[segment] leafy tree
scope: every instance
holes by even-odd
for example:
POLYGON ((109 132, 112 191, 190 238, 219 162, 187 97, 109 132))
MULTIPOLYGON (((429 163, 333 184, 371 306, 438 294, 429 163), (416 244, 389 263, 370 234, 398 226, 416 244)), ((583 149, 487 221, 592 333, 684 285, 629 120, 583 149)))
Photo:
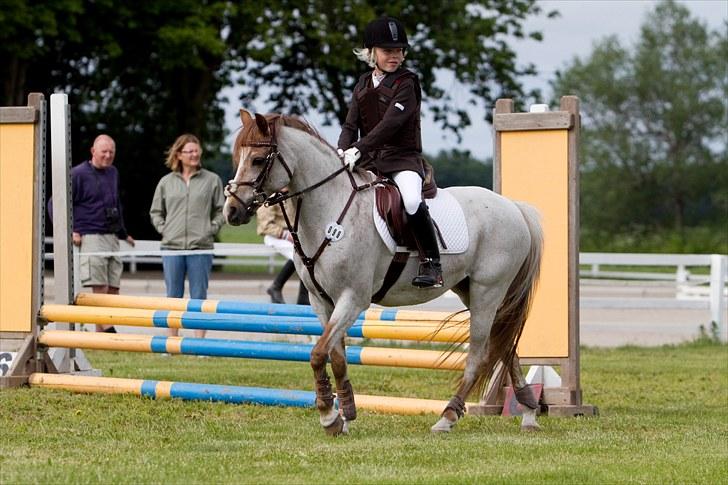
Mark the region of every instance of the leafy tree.
POLYGON ((117 140, 117 163, 123 183, 122 194, 131 233, 138 237, 154 237, 147 213, 155 185, 162 174, 164 151, 180 133, 191 132, 201 136, 206 151, 204 164, 218 166, 226 157, 222 88, 240 84, 243 89, 243 105, 251 108, 253 100, 268 95, 276 111, 292 114, 319 111, 330 122, 343 121, 352 88, 364 66, 350 52, 360 44, 365 24, 385 11, 400 18, 407 25, 412 46, 407 63, 419 72, 429 108, 444 128, 456 131, 470 123, 466 112, 453 104, 449 93, 433 84, 438 70, 452 70, 457 81, 470 87, 471 102, 490 106, 498 96, 527 97, 518 78, 535 72, 534 66, 519 66, 514 51, 507 45, 511 38, 541 38, 538 32, 525 32, 522 25, 527 18, 542 13, 535 0, 498 0, 435 2, 376 1, 276 0, 265 2, 230 2, 222 0, 151 0, 143 2, 122 2, 115 0, 0 0, 0 75, 3 79, 0 101, 3 105, 24 104, 28 92, 67 92, 72 103, 73 151, 75 163, 87 158, 91 142, 98 132, 107 132, 117 140))
POLYGON ((164 151, 181 133, 190 132, 199 135, 206 149, 205 163, 221 158, 226 150, 221 147, 224 137, 224 115, 219 92, 229 81, 229 73, 223 65, 229 54, 225 33, 229 29, 228 18, 241 13, 230 1, 164 0, 135 2, 68 0, 56 2, 29 2, 0 0, 0 55, 9 61, 0 65, 3 81, 2 104, 24 104, 28 92, 37 91, 47 93, 58 91, 68 93, 72 107, 73 163, 89 158, 88 150, 95 136, 102 131, 110 134, 117 141, 117 164, 122 178, 122 196, 131 233, 138 237, 152 237, 156 235, 148 221, 148 211, 155 185, 167 169, 163 165, 164 151))
MULTIPOLYGON (((250 105, 264 93, 275 111, 303 114, 312 109, 324 114, 327 124, 344 121, 351 91, 358 77, 367 67, 352 55, 352 47, 362 47, 363 28, 374 18, 385 13, 398 17, 407 26, 410 48, 406 64, 420 74, 425 97, 436 122, 455 133, 472 123, 465 109, 454 105, 450 93, 434 85, 438 70, 450 70, 459 82, 469 87, 471 102, 491 106, 498 97, 523 98, 537 96, 535 92, 525 93, 518 77, 536 74, 534 65, 517 66, 515 53, 508 45, 509 39, 528 37, 541 40, 540 32, 525 32, 521 24, 528 16, 541 14, 541 10, 534 0, 436 1, 415 2, 400 0, 357 2, 332 2, 325 0, 277 0, 267 2, 268 8, 260 12, 256 22, 244 27, 255 31, 255 39, 246 58, 232 65, 245 74, 237 79, 243 88, 241 99, 244 105, 250 105)), ((246 5, 250 10, 259 10, 255 5, 246 5)))
POLYGON ((426 157, 433 167, 438 187, 465 186, 480 186, 492 189, 493 184, 492 163, 492 159, 485 162, 473 157, 469 151, 455 150, 446 151, 442 150, 434 157, 426 157))
POLYGON ((574 59, 552 84, 555 97, 570 93, 578 93, 582 102, 581 190, 582 228, 597 237, 608 239, 615 235, 670 229, 683 236, 687 227, 725 222, 728 205, 728 179, 725 130, 728 105, 728 80, 726 73, 728 42, 725 30, 710 32, 705 25, 692 17, 686 8, 671 0, 660 3, 644 22, 638 42, 631 48, 624 48, 614 36, 597 43, 587 59, 574 59))

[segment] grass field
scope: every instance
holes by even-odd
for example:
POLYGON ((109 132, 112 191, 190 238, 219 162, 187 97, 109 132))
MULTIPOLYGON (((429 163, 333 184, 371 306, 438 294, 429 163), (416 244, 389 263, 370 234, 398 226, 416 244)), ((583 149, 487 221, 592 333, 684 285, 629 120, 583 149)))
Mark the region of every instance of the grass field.
MULTIPOLYGON (((599 407, 601 415, 595 418, 540 418, 543 430, 535 434, 521 433, 512 418, 466 416, 451 435, 430 435, 435 416, 391 416, 361 411, 348 436, 333 439, 323 435, 314 410, 178 401, 155 401, 129 396, 76 395, 64 392, 25 388, 0 392, 0 483, 396 483, 514 483, 519 484, 728 483, 728 346, 707 342, 699 342, 677 346, 582 350, 582 381, 585 402, 599 407)), ((200 359, 188 356, 162 357, 158 355, 88 352, 91 361, 108 376, 307 389, 313 387, 307 364, 231 359, 200 359)), ((350 373, 356 391, 363 393, 449 399, 455 374, 446 372, 352 366, 350 373)))

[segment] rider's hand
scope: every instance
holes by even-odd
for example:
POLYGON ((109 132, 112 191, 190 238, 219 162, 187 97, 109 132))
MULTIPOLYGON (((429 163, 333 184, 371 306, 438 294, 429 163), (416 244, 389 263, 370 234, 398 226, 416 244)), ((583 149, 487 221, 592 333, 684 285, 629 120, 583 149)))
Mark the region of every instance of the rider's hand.
POLYGON ((342 157, 343 159, 344 151, 344 150, 340 148, 337 149, 337 153, 341 159, 342 157))
POLYGON ((353 171, 356 161, 361 157, 361 153, 359 149, 355 147, 345 150, 343 154, 344 159, 343 161, 345 165, 350 172, 353 171))

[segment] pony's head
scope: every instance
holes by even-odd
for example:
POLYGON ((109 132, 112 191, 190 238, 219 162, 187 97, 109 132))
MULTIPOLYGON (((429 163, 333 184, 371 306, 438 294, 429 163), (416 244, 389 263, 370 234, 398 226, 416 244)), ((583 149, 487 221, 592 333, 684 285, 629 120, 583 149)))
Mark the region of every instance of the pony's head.
POLYGON ((238 225, 247 223, 270 194, 274 193, 286 186, 292 177, 292 172, 280 155, 277 144, 276 131, 282 119, 280 115, 274 114, 262 115, 257 113, 252 115, 247 110, 240 110, 242 128, 236 138, 233 149, 233 159, 234 177, 225 187, 226 201, 222 212, 228 224, 238 225))

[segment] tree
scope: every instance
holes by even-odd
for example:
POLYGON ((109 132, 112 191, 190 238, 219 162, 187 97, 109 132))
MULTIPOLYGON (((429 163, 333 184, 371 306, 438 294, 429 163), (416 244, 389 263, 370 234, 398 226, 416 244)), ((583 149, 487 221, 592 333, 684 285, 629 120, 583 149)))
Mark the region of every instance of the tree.
MULTIPOLYGON (((541 10, 534 0, 436 1, 413 2, 400 0, 358 2, 331 2, 324 0, 278 0, 266 3, 269 8, 249 15, 260 14, 255 23, 241 27, 253 31, 255 39, 248 52, 248 57, 232 65, 243 74, 237 79, 244 90, 240 100, 248 107, 264 93, 275 111, 302 114, 312 110, 323 114, 327 123, 344 123, 350 94, 358 77, 367 67, 352 55, 353 47, 361 47, 363 31, 367 23, 381 14, 388 13, 399 18, 407 27, 411 47, 407 56, 407 65, 419 73, 426 99, 436 122, 455 133, 472 122, 463 107, 455 107, 450 93, 436 86, 435 77, 439 70, 451 71, 457 81, 469 87, 471 104, 479 103, 491 107, 498 97, 512 97, 523 100, 529 96, 538 97, 536 92, 525 93, 518 78, 536 73, 534 65, 518 66, 515 53, 507 44, 510 39, 528 37, 541 40, 540 32, 524 32, 522 24, 527 17, 540 14, 541 10)), ((259 10, 253 3, 244 8, 259 10)))
POLYGON ((473 158, 469 151, 454 150, 446 151, 442 150, 434 157, 426 157, 433 167, 436 180, 438 187, 465 186, 480 186, 492 189, 493 183, 492 160, 484 161, 473 158))
POLYGON ((155 233, 148 221, 148 210, 156 182, 168 170, 163 166, 164 152, 179 134, 189 132, 197 134, 203 142, 207 162, 223 157, 224 117, 219 92, 229 81, 229 73, 224 67, 229 51, 224 32, 229 29, 227 18, 241 14, 233 3, 224 1, 166 0, 135 2, 68 0, 57 2, 21 2, 0 0, 0 55, 9 61, 0 64, 3 81, 2 104, 24 104, 28 92, 37 91, 47 94, 56 91, 68 93, 72 112, 73 163, 89 158, 88 150, 95 136, 101 132, 109 133, 117 141, 117 162, 122 182, 121 192, 131 233, 138 237, 154 237, 155 233))
POLYGON ((632 49, 623 47, 615 37, 609 37, 596 44, 590 56, 583 60, 576 58, 556 78, 552 85, 555 99, 564 94, 578 94, 582 102, 581 192, 582 228, 606 238, 611 235, 669 228, 682 235, 688 226, 724 222, 728 205, 728 181, 725 131, 728 94, 726 63, 728 56, 728 40, 725 32, 709 32, 705 25, 691 17, 687 9, 671 0, 660 3, 644 22, 638 42, 632 49))
POLYGON ((470 102, 491 105, 499 95, 526 99, 519 77, 534 73, 534 66, 519 66, 508 41, 513 38, 541 38, 538 32, 524 32, 524 19, 542 12, 534 0, 499 0, 436 2, 375 1, 273 0, 266 2, 230 2, 223 0, 150 0, 143 2, 121 2, 114 0, 60 0, 46 3, 36 0, 0 0, 0 75, 3 81, 0 101, 3 105, 24 104, 29 91, 69 93, 73 132, 73 158, 76 163, 88 157, 88 148, 97 133, 107 132, 117 140, 117 163, 123 184, 122 194, 131 233, 138 237, 154 237, 147 213, 155 185, 164 172, 164 151, 180 133, 191 132, 201 137, 206 152, 204 163, 210 166, 229 158, 225 141, 222 88, 238 84, 244 88, 243 105, 252 108, 252 101, 266 94, 274 102, 274 110, 292 114, 319 111, 331 122, 344 119, 351 90, 364 65, 355 59, 350 49, 360 45, 364 25, 384 11, 397 15, 408 27, 412 47, 407 64, 419 72, 431 110, 444 128, 457 132, 470 122, 464 109, 454 108, 448 93, 433 84, 438 70, 452 70, 457 81, 472 87, 470 102))

